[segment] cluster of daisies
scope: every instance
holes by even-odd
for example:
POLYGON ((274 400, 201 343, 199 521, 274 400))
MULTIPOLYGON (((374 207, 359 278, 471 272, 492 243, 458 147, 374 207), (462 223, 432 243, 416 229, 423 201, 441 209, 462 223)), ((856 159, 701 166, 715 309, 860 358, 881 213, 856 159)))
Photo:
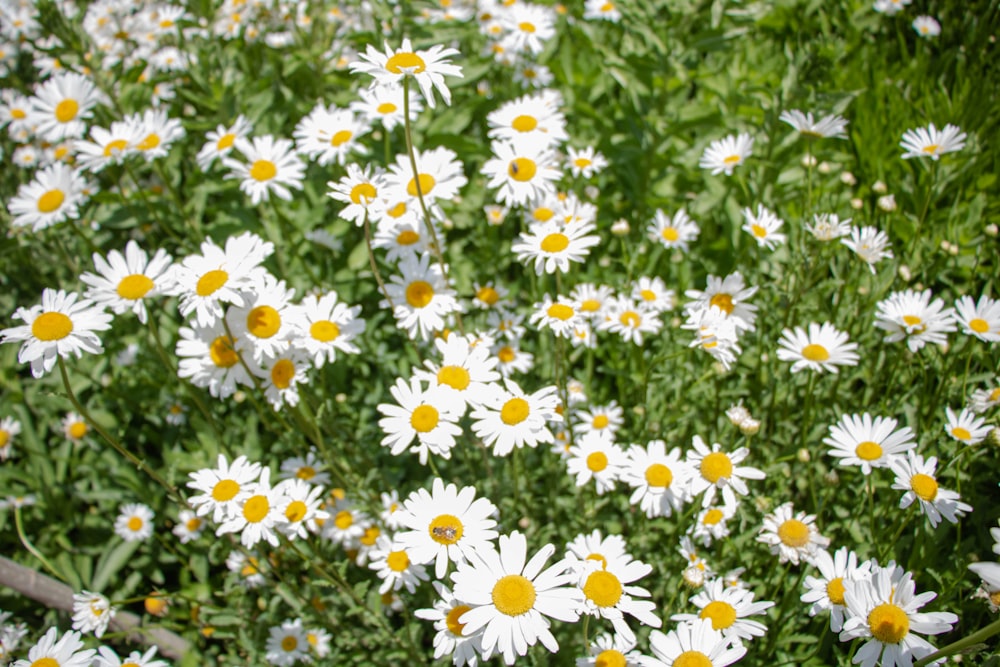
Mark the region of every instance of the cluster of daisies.
MULTIPOLYGON (((80 631, 72 630, 61 635, 56 627, 52 627, 27 650, 27 657, 10 662, 10 667, 25 667, 57 665, 61 667, 121 667, 126 664, 138 667, 168 667, 169 663, 156 657, 157 650, 155 646, 143 652, 136 650, 122 657, 111 646, 101 645, 97 649, 87 648, 80 631)), ((95 619, 112 614, 109 608, 90 605, 107 605, 107 600, 102 596, 87 593, 74 596, 74 627, 80 623, 107 627, 107 620, 78 622, 77 617, 89 617, 95 619)), ((15 631, 8 636, 9 623, 0 627, 0 659, 12 656, 25 632, 15 631), (13 639, 10 645, 5 644, 6 639, 13 639)), ((0 622, 4 622, 8 612, 0 612, 0 622)), ((23 624, 12 627, 23 629, 23 624)))

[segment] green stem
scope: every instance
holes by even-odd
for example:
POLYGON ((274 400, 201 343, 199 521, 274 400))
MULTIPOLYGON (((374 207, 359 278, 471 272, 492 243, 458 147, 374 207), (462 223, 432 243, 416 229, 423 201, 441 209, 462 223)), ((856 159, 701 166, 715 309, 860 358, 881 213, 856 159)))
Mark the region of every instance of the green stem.
POLYGON ((388 293, 382 277, 377 265, 373 247, 372 240, 369 216, 366 209, 363 225, 370 266, 380 290, 389 305, 390 310, 394 312, 394 305, 391 298, 388 293))
POLYGON ((45 568, 57 578, 63 581, 67 581, 50 563, 40 551, 33 545, 24 532, 20 505, 14 505, 14 511, 15 525, 16 531, 21 542, 27 551, 37 558, 45 568))
POLYGON ((912 667, 924 667, 939 659, 962 652, 967 649, 982 643, 987 639, 1000 633, 1000 620, 997 620, 984 628, 964 638, 946 646, 927 656, 915 662, 912 667))

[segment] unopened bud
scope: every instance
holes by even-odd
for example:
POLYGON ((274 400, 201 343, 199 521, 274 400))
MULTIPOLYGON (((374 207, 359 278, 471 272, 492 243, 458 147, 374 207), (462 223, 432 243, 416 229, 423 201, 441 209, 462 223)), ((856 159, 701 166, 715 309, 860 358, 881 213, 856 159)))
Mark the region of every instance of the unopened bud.
POLYGON ((802 157, 801 162, 802 166, 806 168, 810 168, 816 166, 817 161, 814 155, 807 154, 802 157))
POLYGON ((891 212, 895 211, 897 207, 894 195, 889 194, 878 198, 877 205, 880 209, 886 212, 891 212))
POLYGON ((912 275, 911 271, 907 265, 900 265, 898 269, 899 276, 905 281, 908 282, 912 279, 912 275))
POLYGON ((619 236, 623 236, 627 235, 630 231, 630 227, 629 222, 623 219, 619 219, 612 224, 611 229, 612 234, 619 236))
POLYGON ((832 169, 832 165, 825 161, 819 163, 817 167, 819 173, 824 174, 829 174, 832 169))
POLYGON ((842 183, 848 186, 852 186, 856 185, 857 181, 855 176, 850 172, 845 171, 841 174, 840 179, 842 183))
POLYGON ((704 585, 705 578, 705 574, 703 570, 697 566, 690 566, 683 571, 682 577, 685 585, 692 589, 697 589, 704 585))
POLYGON ((885 194, 887 191, 887 185, 882 181, 876 181, 872 186, 873 191, 878 194, 885 194))
POLYGON ((991 223, 984 227, 984 231, 988 236, 995 237, 1000 233, 1000 228, 995 224, 991 223))
POLYGON ((811 457, 809 450, 805 448, 801 448, 797 451, 796 456, 797 460, 802 463, 810 463, 811 457))
POLYGON ((864 203, 862 199, 858 198, 852 198, 850 202, 850 206, 854 209, 859 210, 864 207, 864 203))
POLYGON ((584 193, 587 198, 592 200, 598 197, 600 193, 600 189, 596 186, 592 185, 587 185, 584 189, 584 193))
POLYGON ((742 434, 749 437, 757 434, 760 429, 760 421, 753 418, 748 418, 739 425, 739 428, 742 434))

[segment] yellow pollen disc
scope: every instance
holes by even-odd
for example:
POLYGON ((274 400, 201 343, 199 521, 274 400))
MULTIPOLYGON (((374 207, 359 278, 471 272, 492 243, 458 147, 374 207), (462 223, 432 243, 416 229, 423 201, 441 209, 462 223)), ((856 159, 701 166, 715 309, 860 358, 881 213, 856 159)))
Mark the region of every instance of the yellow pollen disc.
POLYGON ((305 480, 309 480, 313 479, 316 475, 316 471, 313 467, 306 465, 299 467, 295 474, 296 478, 305 480))
POLYGON ((673 476, 672 471, 665 465, 658 463, 654 463, 647 468, 644 475, 647 483, 650 487, 657 488, 667 488, 672 484, 673 476))
POLYGON ((983 319, 979 318, 975 318, 970 320, 968 324, 971 330, 977 333, 986 333, 989 329, 989 324, 983 319))
POLYGON ((432 191, 436 184, 436 180, 432 175, 421 173, 417 179, 411 179, 407 186, 407 192, 410 196, 415 197, 419 195, 427 195, 432 191), (418 194, 417 186, 418 181, 420 190, 418 194))
POLYGON ((606 454, 598 451, 599 452, 593 452, 586 457, 586 464, 589 470, 593 472, 601 472, 608 466, 608 459, 606 454))
POLYGON ((297 500, 290 502, 285 511, 285 518, 291 523, 296 523, 301 521, 306 516, 308 508, 304 502, 297 500))
POLYGON ((216 483, 213 488, 211 493, 212 499, 218 502, 225 502, 233 499, 240 492, 240 485, 235 481, 231 479, 223 479, 216 483))
POLYGON ((582 589, 587 598, 600 607, 612 607, 617 604, 622 595, 623 589, 620 581, 615 575, 605 570, 600 570, 590 573, 582 589))
POLYGON ((875 607, 869 614, 867 619, 872 635, 881 642, 888 644, 897 644, 908 635, 909 627, 909 619, 905 612, 899 607, 890 603, 884 603, 875 607))
POLYGON ((724 164, 729 165, 737 164, 741 161, 741 157, 738 155, 733 155, 726 157, 723 161, 724 164))
POLYGON ((444 366, 438 371, 437 380, 439 385, 446 385, 460 391, 465 390, 469 385, 471 379, 468 370, 460 366, 444 366))
POLYGON ((678 230, 672 227, 668 227, 663 229, 661 235, 663 239, 669 242, 676 242, 679 238, 679 234, 678 230))
POLYGON ((516 354, 512 347, 504 346, 497 351, 497 356, 500 361, 504 363, 510 363, 516 358, 516 354))
POLYGON ((710 302, 710 306, 714 306, 717 307, 727 314, 732 314, 734 307, 732 296, 724 293, 719 293, 711 297, 710 302))
POLYGON ((989 594, 989 599, 992 604, 996 606, 1000 606, 1000 589, 989 594))
POLYGON ((59 209, 63 204, 65 200, 65 193, 61 190, 57 189, 53 189, 42 194, 38 199, 37 204, 37 208, 40 213, 50 213, 59 209))
POLYGON ((256 495, 249 498, 244 505, 243 510, 243 517, 250 523, 257 523, 261 521, 266 517, 270 510, 270 505, 266 496, 262 495, 256 495))
POLYGON ((137 532, 143 528, 144 522, 140 517, 134 516, 128 519, 127 526, 128 530, 133 532, 137 532))
POLYGON ((521 31, 528 33, 536 33, 536 27, 532 23, 528 22, 521 22, 518 26, 521 31))
POLYGON ((922 152, 929 154, 935 154, 940 147, 938 144, 931 144, 922 148, 922 152))
POLYGON ((923 322, 920 317, 912 315, 904 315, 902 318, 904 323, 908 326, 915 326, 919 325, 923 322))
POLYGON ((527 158, 519 157, 512 160, 509 164, 508 173, 510 177, 519 182, 526 182, 531 180, 537 173, 537 164, 532 160, 527 158))
POLYGON ((354 186, 351 190, 349 196, 352 202, 359 205, 366 205, 375 200, 377 196, 377 190, 371 183, 361 183, 354 186))
POLYGON ((790 519, 785 521, 778 527, 777 532, 779 538, 784 545, 794 548, 800 548, 809 543, 809 528, 804 522, 794 519, 790 519))
POLYGON ((511 126, 513 129, 519 132, 529 132, 535 129, 538 124, 537 119, 529 115, 519 115, 512 121, 511 126))
POLYGON ((143 274, 132 274, 122 279, 119 283, 116 290, 117 294, 124 299, 131 300, 137 300, 142 298, 155 286, 152 280, 143 274))
POLYGON ((519 397, 515 397, 508 400, 503 406, 501 410, 501 419, 504 424, 511 426, 521 423, 529 416, 530 411, 530 407, 528 403, 525 399, 519 397))
POLYGON ((194 532, 200 529, 202 524, 202 520, 200 518, 194 517, 185 522, 185 526, 188 531, 194 532))
POLYGON ((607 427, 609 423, 609 418, 603 414, 599 414, 593 418, 592 423, 592 427, 596 429, 602 429, 607 427))
POLYGON ((578 158, 574 160, 574 165, 579 168, 583 169, 591 165, 592 161, 588 159, 584 158, 578 158))
POLYGON ((16 108, 10 110, 11 116, 17 120, 21 120, 27 117, 27 115, 25 111, 21 109, 16 108))
POLYGON ((672 664, 673 667, 713 667, 712 661, 704 654, 695 650, 685 651, 675 658, 672 664))
POLYGON ((362 545, 370 547, 374 545, 381 533, 381 530, 376 526, 371 526, 365 530, 363 534, 359 539, 359 541, 362 545))
POLYGON ((570 319, 573 316, 574 312, 572 307, 564 304, 557 303, 552 305, 547 309, 547 314, 551 317, 563 321, 570 319))
POLYGON ((344 510, 337 513, 334 519, 334 523, 338 529, 345 530, 351 527, 354 522, 352 512, 344 510))
POLYGON ((257 558, 253 557, 249 557, 246 563, 241 570, 240 574, 244 577, 248 577, 257 574, 259 571, 258 566, 259 564, 257 558))
POLYGON ((733 470, 732 463, 727 455, 721 452, 711 452, 702 459, 700 466, 700 471, 703 477, 708 481, 714 484, 721 478, 727 478, 732 474, 733 470))
POLYGON ((125 151, 128 145, 127 141, 123 139, 117 139, 109 142, 104 148, 103 153, 104 157, 111 157, 125 151))
POLYGON ((824 346, 817 344, 809 344, 804 347, 801 352, 802 356, 810 361, 821 362, 829 360, 830 356, 829 352, 824 346))
POLYGON ((407 212, 407 207, 405 202, 400 202, 386 211, 389 216, 393 218, 398 218, 407 212))
POLYGON ((208 271, 200 277, 196 285, 196 294, 203 297, 211 295, 225 284, 228 280, 229 274, 225 271, 218 269, 208 271))
POLYGON ((539 207, 534 210, 532 214, 535 219, 540 222, 545 222, 549 220, 554 216, 555 212, 551 209, 547 207, 539 207))
POLYGON ((546 236, 542 241, 540 245, 542 251, 550 253, 557 253, 563 251, 568 247, 569 243, 568 237, 561 233, 553 233, 546 236))
POLYGON ((657 297, 655 292, 651 290, 640 290, 640 296, 643 300, 648 302, 655 301, 657 297))
POLYGON ((10 441, 10 432, 5 430, 0 429, 0 449, 4 449, 10 441))
POLYGON ((212 361, 217 367, 224 368, 230 368, 239 362, 239 357, 233 346, 234 341, 226 336, 219 336, 211 344, 209 350, 210 357, 212 361))
POLYGON ((615 10, 615 5, 609 2, 604 4, 600 7, 600 11, 606 13, 611 12, 615 10))
POLYGON ((295 375, 296 370, 294 363, 288 359, 279 359, 272 367, 270 373, 272 381, 275 387, 281 390, 288 389, 295 375))
POLYGON ((61 123, 67 123, 73 120, 76 116, 79 110, 79 105, 74 99, 63 99, 55 108, 55 118, 61 123))
POLYGON ((37 339, 41 341, 51 341, 60 340, 67 337, 72 332, 74 328, 72 320, 65 314, 53 311, 41 313, 33 322, 31 326, 32 335, 37 339))
POLYGON ((412 230, 404 230, 397 235, 396 242, 400 245, 408 246, 417 243, 420 239, 420 235, 416 232, 412 230))
POLYGON ((422 308, 427 306, 432 300, 434 296, 434 289, 430 284, 424 281, 414 281, 407 286, 405 294, 408 304, 415 308, 422 308))
POLYGON ((381 114, 386 115, 393 113, 397 110, 398 106, 390 102, 382 102, 376 109, 377 112, 381 114))
POLYGON ((69 428, 69 437, 75 440, 81 440, 87 433, 87 425, 83 422, 78 421, 71 424, 69 428))
POLYGON ((150 150, 156 148, 161 142, 160 138, 156 133, 151 133, 144 138, 137 146, 138 149, 142 151, 150 150))
POLYGON ((637 328, 641 323, 641 318, 639 314, 634 311, 624 311, 619 317, 620 323, 624 326, 632 328, 637 328))
POLYGON ((69 148, 64 145, 56 148, 54 153, 54 157, 58 160, 63 160, 61 159, 66 158, 69 153, 69 148))
POLYGON ((603 651, 596 656, 595 661, 595 667, 626 667, 627 662, 623 654, 619 651, 613 649, 609 649, 603 651))
POLYGON ((587 556, 585 560, 592 560, 601 563, 602 569, 606 569, 607 565, 607 560, 602 554, 592 553, 587 556))
POLYGON ((390 570, 397 572, 404 572, 408 567, 410 562, 407 553, 404 551, 394 551, 387 556, 386 563, 390 570))
POLYGON ((863 441, 856 446, 855 453, 860 459, 867 461, 873 461, 881 458, 883 454, 883 450, 880 445, 872 441, 863 441))
POLYGON ((353 133, 347 130, 340 130, 333 135, 330 142, 332 146, 336 147, 340 146, 351 139, 353 135, 353 133))
POLYGON ((520 575, 513 574, 502 577, 493 587, 491 596, 493 603, 500 612, 509 616, 518 616, 527 612, 532 609, 536 598, 536 591, 531 581, 520 575))
POLYGON ((424 72, 426 67, 425 61, 417 54, 410 52, 399 52, 388 59, 385 66, 388 71, 394 74, 400 74, 404 73, 417 74, 424 72))
POLYGON ((990 394, 988 400, 991 402, 1000 401, 1000 388, 995 388, 990 394))
POLYGON ((459 622, 459 619, 472 608, 467 605, 458 605, 449 611, 445 619, 448 630, 455 636, 462 636, 465 624, 459 622))
POLYGON ((702 520, 703 525, 716 525, 721 522, 724 517, 724 513, 720 510, 716 508, 712 508, 706 512, 702 520))
POLYGON ((934 478, 928 475, 919 473, 912 476, 910 480, 910 484, 911 488, 916 495, 924 501, 929 502, 933 502, 937 495, 938 491, 938 484, 934 478))
POLYGON ((282 639, 280 644, 282 649, 287 652, 291 652, 297 649, 298 643, 296 637, 288 635, 290 636, 286 636, 282 639))
POLYGON ((499 293, 493 287, 485 286, 479 289, 476 293, 476 298, 489 306, 493 306, 499 301, 500 297, 499 293))
POLYGON ((259 159, 254 162, 249 171, 249 176, 259 182, 263 182, 273 179, 277 173, 277 168, 275 164, 269 160, 259 159))
POLYGON ((464 525, 458 517, 448 514, 441 514, 434 518, 430 523, 428 527, 429 534, 433 541, 443 545, 452 545, 457 543, 461 539, 464 532, 464 525))
POLYGON ((43 657, 37 660, 36 660, 31 663, 30 667, 60 667, 60 663, 56 660, 50 657, 43 657))
POLYGON ((757 224, 752 224, 751 227, 752 233, 755 237, 760 238, 765 238, 767 235, 767 230, 763 227, 757 224))
POLYGON ((281 326, 281 317, 277 310, 270 306, 264 305, 252 309, 247 316, 246 322, 248 331, 257 338, 264 339, 270 338, 278 332, 281 326))
POLYGON ((699 617, 703 619, 711 619, 713 629, 718 630, 723 630, 731 627, 737 618, 737 614, 735 608, 727 602, 721 601, 712 601, 701 610, 699 617))
POLYGON ((431 431, 436 427, 439 422, 439 411, 431 405, 419 405, 412 413, 410 419, 411 426, 419 433, 426 433, 431 431))
POLYGON ((340 330, 337 324, 328 320, 321 320, 311 324, 310 329, 310 336, 315 340, 325 343, 335 340, 340 334, 340 330))
POLYGON ((965 441, 971 440, 971 433, 966 429, 962 427, 956 427, 952 429, 951 434, 956 438, 960 440, 965 441))
POLYGON ((845 604, 844 599, 845 588, 844 586, 842 577, 838 577, 831 580, 826 586, 826 590, 828 597, 832 603, 843 606, 845 604))
POLYGON ((601 303, 598 299, 589 299, 584 301, 580 305, 580 310, 584 312, 597 312, 599 309, 600 311, 601 303))

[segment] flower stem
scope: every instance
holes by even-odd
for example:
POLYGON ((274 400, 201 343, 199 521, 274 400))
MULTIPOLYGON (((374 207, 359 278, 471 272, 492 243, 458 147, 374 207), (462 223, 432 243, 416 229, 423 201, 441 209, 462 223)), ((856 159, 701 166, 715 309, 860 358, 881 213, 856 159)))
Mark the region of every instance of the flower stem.
POLYGON ((931 654, 915 662, 912 667, 923 667, 932 663, 939 659, 959 653, 969 648, 981 643, 987 639, 1000 633, 1000 619, 978 631, 942 648, 931 654))
POLYGON ((45 568, 57 578, 63 581, 67 580, 58 572, 45 557, 30 541, 24 532, 21 514, 21 507, 15 504, 14 509, 15 526, 16 531, 21 542, 25 549, 39 560, 45 568))

